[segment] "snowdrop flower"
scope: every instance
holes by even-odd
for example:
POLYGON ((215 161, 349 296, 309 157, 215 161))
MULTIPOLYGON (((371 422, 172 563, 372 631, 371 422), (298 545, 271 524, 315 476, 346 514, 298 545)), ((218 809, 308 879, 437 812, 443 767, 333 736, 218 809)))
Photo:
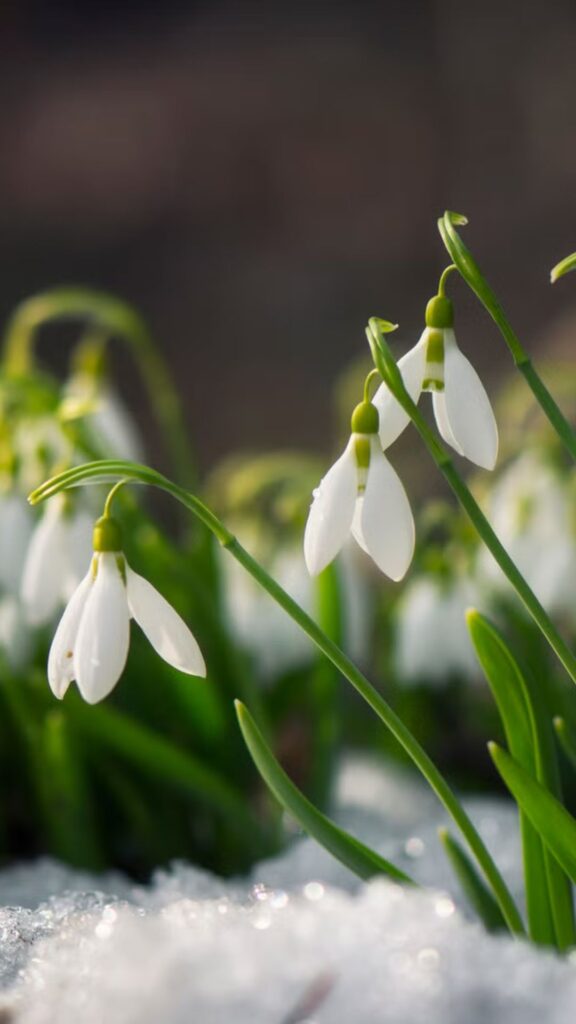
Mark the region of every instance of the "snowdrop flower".
MULTIPOLYGON (((498 432, 491 405, 483 385, 474 368, 458 347, 453 329, 453 304, 443 295, 436 295, 428 304, 426 311, 426 327, 419 341, 398 363, 405 387, 416 404, 422 391, 430 391, 437 425, 442 438, 461 455, 483 468, 492 469, 496 462, 498 447, 498 432)), ((387 448, 399 435, 409 422, 409 417, 386 386, 382 385, 372 399, 380 414, 380 437, 383 448, 387 448)))
POLYGON ((21 598, 28 623, 34 626, 40 626, 50 622, 58 610, 69 598, 84 575, 86 563, 90 557, 93 520, 85 511, 72 510, 69 498, 59 495, 47 506, 32 535, 22 574, 21 598))
POLYGON ((418 578, 409 584, 403 593, 397 609, 395 628, 394 660, 397 674, 404 685, 409 686, 421 683, 440 688, 454 676, 468 680, 478 679, 478 665, 465 620, 465 611, 475 600, 474 589, 466 579, 456 578, 448 581, 438 578, 418 578))
POLYGON ((129 412, 117 394, 105 380, 101 380, 89 373, 79 372, 72 377, 67 386, 59 410, 59 414, 63 421, 67 421, 83 418, 92 442, 97 449, 120 458, 140 462, 143 458, 143 445, 137 428, 129 412))
POLYGON ((23 569, 33 529, 33 512, 23 496, 14 491, 10 491, 0 495, 0 588, 11 594, 18 594, 20 588, 23 569))
POLYGON ((10 668, 16 672, 20 671, 28 665, 31 659, 33 650, 31 634, 20 602, 14 595, 7 594, 0 597, 0 648, 10 668))
POLYGON ((105 698, 115 686, 125 666, 129 649, 130 619, 134 618, 158 654, 169 664, 185 673, 198 676, 206 676, 205 663, 197 643, 184 621, 152 585, 129 567, 122 552, 121 533, 118 523, 107 515, 97 521, 94 530, 94 552, 88 572, 71 597, 56 631, 48 658, 48 676, 50 687, 57 698, 62 698, 74 679, 82 696, 88 703, 93 704, 105 698))
MULTIPOLYGON (((573 490, 575 479, 572 471, 559 471, 534 454, 526 453, 509 465, 491 490, 489 505, 489 515, 495 531, 520 571, 541 602, 552 614, 566 614, 573 619, 576 602, 576 533, 573 515, 573 490)), ((480 576, 499 591, 509 592, 509 584, 487 549, 481 548, 477 564, 480 576)))
POLYGON ((397 581, 405 575, 413 555, 415 539, 414 521, 406 493, 398 476, 384 455, 378 439, 379 413, 372 403, 364 400, 354 411, 351 424, 352 434, 346 449, 324 478, 315 492, 305 531, 304 546, 306 564, 311 575, 319 574, 338 554, 350 532, 360 546, 386 575, 397 581))

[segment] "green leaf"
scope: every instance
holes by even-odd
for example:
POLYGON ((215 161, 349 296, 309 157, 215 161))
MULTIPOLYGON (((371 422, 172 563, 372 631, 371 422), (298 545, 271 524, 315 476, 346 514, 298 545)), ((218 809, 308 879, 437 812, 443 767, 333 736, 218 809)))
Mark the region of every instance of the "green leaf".
POLYGON ((106 861, 97 830, 92 801, 85 777, 84 767, 69 729, 69 724, 61 711, 53 711, 47 715, 42 725, 38 749, 39 765, 39 784, 42 790, 46 827, 50 836, 52 850, 56 856, 75 866, 95 870, 103 870, 106 861))
POLYGON ((468 219, 466 216, 453 211, 446 211, 444 216, 448 218, 451 224, 458 226, 464 226, 468 224, 468 219))
POLYGON ((559 279, 570 272, 576 270, 576 252, 566 257, 555 265, 550 272, 550 277, 551 283, 555 283, 559 279))
POLYGON ((517 802, 529 818, 549 850, 574 883, 576 879, 576 821, 556 798, 554 797, 516 761, 495 743, 489 743, 488 748, 493 761, 503 780, 517 802))
MULTIPOLYGON (((552 730, 538 690, 523 673, 497 628, 476 610, 470 609, 466 615, 469 631, 479 660, 491 689, 501 717, 509 749, 513 757, 533 776, 556 795, 561 795, 552 730)), ((569 883, 561 869, 549 853, 530 820, 521 809, 520 818, 529 931, 534 941, 566 948, 575 942, 575 934, 569 883)))
POLYGON ((307 833, 315 839, 335 857, 361 878, 366 880, 382 873, 396 880, 413 884, 410 878, 388 861, 337 826, 314 806, 295 786, 278 763, 249 712, 241 702, 236 701, 235 705, 242 734, 256 766, 272 793, 285 809, 302 827, 307 833))
POLYGON ((506 930, 506 923, 497 903, 479 876, 472 862, 458 841, 443 827, 439 832, 439 838, 463 890, 470 903, 484 924, 488 931, 497 931, 506 930))

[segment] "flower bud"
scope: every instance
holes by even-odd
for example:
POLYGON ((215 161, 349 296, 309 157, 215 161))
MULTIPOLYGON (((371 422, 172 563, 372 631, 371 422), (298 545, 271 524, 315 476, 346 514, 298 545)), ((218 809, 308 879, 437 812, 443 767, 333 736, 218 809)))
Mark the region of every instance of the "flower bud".
POLYGON ((425 320, 426 326, 431 328, 446 329, 453 326, 454 319, 452 302, 446 296, 436 295, 427 304, 425 315, 425 320))

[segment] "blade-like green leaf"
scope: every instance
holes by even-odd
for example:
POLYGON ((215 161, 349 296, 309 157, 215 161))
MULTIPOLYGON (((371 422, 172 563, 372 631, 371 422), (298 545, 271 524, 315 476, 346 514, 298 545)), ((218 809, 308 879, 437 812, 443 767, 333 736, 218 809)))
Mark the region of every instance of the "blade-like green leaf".
POLYGON ((315 839, 339 860, 362 879, 368 879, 380 874, 387 875, 397 881, 413 883, 406 874, 372 850, 337 826, 323 814, 297 789, 276 760, 248 710, 242 703, 236 700, 235 705, 242 734, 256 766, 272 793, 290 815, 315 839))
POLYGON ((552 269, 550 273, 550 277, 551 283, 554 283, 566 274, 576 269, 576 253, 572 253, 556 264, 552 269))
POLYGON ((439 837, 444 849, 463 890, 471 905, 489 931, 497 931, 506 930, 506 923, 498 905, 478 874, 472 862, 462 847, 446 828, 440 828, 439 837))
POLYGON ((41 765, 39 779, 45 810, 45 820, 51 848, 55 855, 76 866, 96 870, 103 870, 106 862, 96 824, 91 797, 85 776, 84 767, 69 729, 69 724, 61 711, 57 710, 46 716, 40 731, 38 754, 41 765))
MULTIPOLYGON (((467 612, 467 623, 475 649, 499 710, 511 755, 533 776, 558 797, 560 790, 552 729, 537 689, 524 674, 496 627, 477 611, 472 609, 467 612)), ((569 882, 559 865, 550 855, 532 824, 521 809, 520 817, 529 930, 534 941, 566 948, 575 943, 575 933, 569 882)))
POLYGON ((554 797, 516 761, 495 743, 490 743, 488 747, 493 761, 503 780, 517 802, 529 818, 547 847, 572 880, 576 882, 576 821, 556 798, 554 797))

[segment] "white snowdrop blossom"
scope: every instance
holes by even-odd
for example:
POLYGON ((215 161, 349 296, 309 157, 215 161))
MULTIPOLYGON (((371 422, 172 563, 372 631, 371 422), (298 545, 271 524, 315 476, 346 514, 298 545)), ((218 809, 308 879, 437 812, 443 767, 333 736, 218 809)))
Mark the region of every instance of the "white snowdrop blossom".
POLYGON ((121 531, 115 520, 107 516, 97 521, 94 531, 94 552, 89 570, 71 597, 62 617, 53 640, 48 659, 48 680, 53 693, 61 700, 72 681, 76 681, 82 697, 90 704, 98 703, 111 692, 123 671, 128 655, 131 617, 137 622, 158 654, 169 664, 187 674, 205 677, 206 666, 197 642, 180 616, 150 583, 130 568, 121 549, 121 531))
MULTIPOLYGON (((431 392, 435 419, 442 438, 461 455, 485 469, 493 469, 496 462, 498 449, 498 431, 493 411, 485 389, 475 369, 460 350, 452 327, 453 317, 452 303, 444 296, 438 295, 429 301, 426 312, 426 326, 419 341, 398 363, 404 384, 413 401, 417 403, 423 390, 431 392)), ((409 416, 386 386, 382 385, 372 399, 380 414, 380 439, 384 450, 396 439, 408 424, 409 416)))
MULTIPOLYGON (((488 512, 495 531, 529 585, 538 598, 552 614, 566 614, 573 621, 576 604, 576 527, 574 519, 573 502, 575 479, 573 470, 560 469, 527 451, 508 465, 491 490, 488 507, 488 512)), ((509 592, 509 585, 501 570, 487 549, 483 548, 479 551, 478 566, 479 577, 498 591, 509 592)))
POLYGON ((84 575, 86 563, 90 557, 93 519, 85 510, 71 509, 68 497, 60 495, 49 503, 37 524, 30 541, 22 575, 21 598, 26 618, 31 626, 40 626, 49 623, 59 609, 69 598, 84 575))
POLYGON ((16 596, 20 589, 23 570, 34 525, 32 510, 23 496, 12 489, 0 495, 0 590, 16 596))
POLYGON ((324 477, 314 495, 305 530, 304 549, 306 564, 311 575, 317 575, 336 557, 350 533, 383 573, 398 582, 405 574, 413 557, 415 538, 414 521, 407 496, 399 477, 386 458, 378 440, 379 416, 374 404, 365 401, 355 408, 352 418, 352 435, 344 452, 324 477))
POLYGON ((83 419, 93 445, 101 452, 125 459, 140 462, 144 456, 142 439, 131 415, 118 395, 106 381, 99 380, 92 374, 79 372, 72 377, 66 388, 59 412, 63 420, 83 419))
POLYGON ((477 602, 478 597, 468 579, 457 578, 447 581, 437 578, 422 578, 415 579, 406 587, 397 609, 394 636, 394 661, 399 680, 407 686, 424 683, 429 686, 440 689, 453 676, 468 680, 478 679, 478 664, 466 625, 465 610, 477 602))

